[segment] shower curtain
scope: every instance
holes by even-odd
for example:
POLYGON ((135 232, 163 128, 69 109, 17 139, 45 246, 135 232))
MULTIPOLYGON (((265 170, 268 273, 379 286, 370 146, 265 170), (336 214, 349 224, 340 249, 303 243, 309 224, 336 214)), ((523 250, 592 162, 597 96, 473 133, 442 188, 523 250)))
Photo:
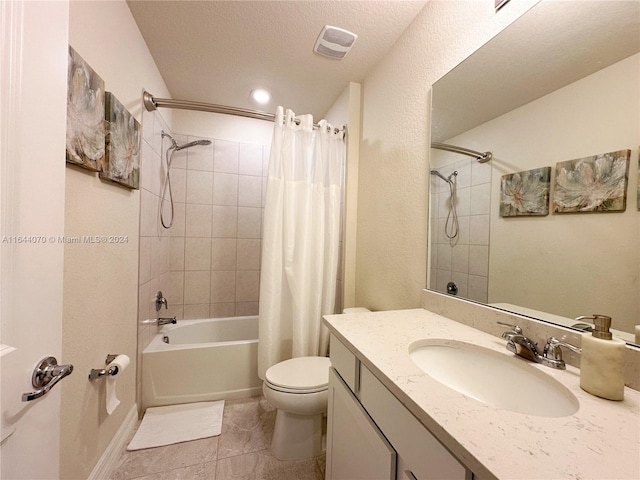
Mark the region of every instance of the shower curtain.
POLYGON ((334 313, 339 249, 341 187, 345 154, 344 132, 335 133, 325 120, 319 122, 319 129, 314 129, 312 115, 299 116, 299 126, 292 111, 278 106, 271 149, 264 216, 259 308, 259 328, 258 371, 262 379, 268 367, 292 357, 326 355, 328 348, 328 331, 321 323, 323 314, 334 313))

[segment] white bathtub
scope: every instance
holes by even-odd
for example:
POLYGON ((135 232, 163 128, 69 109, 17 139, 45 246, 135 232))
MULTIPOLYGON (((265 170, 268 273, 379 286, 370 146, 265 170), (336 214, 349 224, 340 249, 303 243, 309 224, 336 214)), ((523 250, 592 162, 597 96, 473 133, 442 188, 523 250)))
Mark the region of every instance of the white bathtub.
POLYGON ((258 321, 257 316, 214 319, 192 320, 179 321, 176 325, 165 325, 142 353, 142 408, 155 406, 248 397, 261 394, 262 384, 257 373, 258 321), (162 341, 168 336, 169 344, 162 341))

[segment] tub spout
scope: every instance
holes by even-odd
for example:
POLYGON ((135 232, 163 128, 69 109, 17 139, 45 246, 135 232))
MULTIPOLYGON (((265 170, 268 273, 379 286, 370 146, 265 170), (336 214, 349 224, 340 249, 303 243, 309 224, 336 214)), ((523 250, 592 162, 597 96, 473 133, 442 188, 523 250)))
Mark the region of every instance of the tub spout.
POLYGON ((174 318, 159 318, 156 320, 157 326, 161 326, 169 324, 176 324, 177 322, 176 317, 172 317, 174 318))

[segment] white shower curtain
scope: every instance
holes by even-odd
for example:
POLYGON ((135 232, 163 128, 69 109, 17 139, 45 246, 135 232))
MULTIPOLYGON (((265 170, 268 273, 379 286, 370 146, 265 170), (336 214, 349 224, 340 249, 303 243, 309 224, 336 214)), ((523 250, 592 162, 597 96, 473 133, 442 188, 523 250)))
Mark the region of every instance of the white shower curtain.
POLYGON ((312 115, 299 116, 300 124, 296 125, 294 112, 278 106, 271 149, 263 227, 262 260, 260 286, 258 368, 261 379, 270 366, 289 358, 312 355, 326 355, 328 348, 328 331, 322 324, 322 315, 334 313, 339 249, 341 187, 345 154, 344 132, 335 133, 325 120, 319 122, 320 129, 314 129, 312 115))

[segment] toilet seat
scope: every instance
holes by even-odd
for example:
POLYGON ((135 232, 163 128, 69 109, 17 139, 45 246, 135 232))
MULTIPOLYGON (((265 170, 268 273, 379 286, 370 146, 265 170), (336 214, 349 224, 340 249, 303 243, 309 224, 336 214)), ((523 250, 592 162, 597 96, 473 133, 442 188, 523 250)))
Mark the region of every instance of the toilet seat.
POLYGON ((265 384, 271 389, 285 393, 296 394, 305 394, 321 392, 328 389, 328 379, 329 369, 331 365, 329 358, 325 357, 310 357, 299 357, 287 360, 274 365, 267 370, 265 374, 265 384))

